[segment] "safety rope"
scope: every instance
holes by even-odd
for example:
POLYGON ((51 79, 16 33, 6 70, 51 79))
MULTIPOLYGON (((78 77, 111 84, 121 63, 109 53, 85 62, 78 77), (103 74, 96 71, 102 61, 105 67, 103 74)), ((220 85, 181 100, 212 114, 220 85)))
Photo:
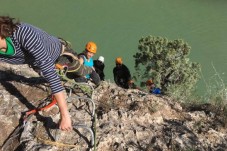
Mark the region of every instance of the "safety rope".
POLYGON ((92 116, 91 114, 92 118, 94 118, 95 112, 95 105, 94 101, 90 98, 83 97, 75 96, 76 97, 71 97, 68 99, 73 99, 74 98, 87 100, 91 102, 92 104, 92 116))
POLYGON ((78 145, 68 144, 55 141, 54 141, 43 139, 40 137, 36 136, 36 138, 44 144, 49 145, 60 147, 72 147, 78 149, 80 149, 80 146, 78 145))
POLYGON ((83 124, 79 124, 72 126, 75 128, 84 128, 88 130, 90 132, 91 136, 90 140, 91 142, 90 146, 94 148, 94 151, 96 150, 96 123, 95 108, 95 104, 93 100, 93 94, 94 90, 93 86, 88 84, 89 83, 78 83, 73 80, 68 78, 66 75, 66 74, 68 71, 68 67, 66 66, 61 66, 60 64, 56 64, 56 68, 57 72, 63 81, 66 81, 70 83, 71 85, 68 99, 66 100, 75 99, 73 98, 82 99, 88 101, 90 101, 92 104, 92 113, 91 115, 92 119, 92 124, 91 128, 83 124), (87 97, 74 96, 74 97, 71 96, 72 90, 76 88, 74 87, 76 87, 80 88, 83 92, 89 96, 89 98, 87 97), (89 90, 88 88, 89 86, 89 90))
MULTIPOLYGON (((92 125, 93 126, 89 127, 83 124, 77 124, 73 126, 75 129, 78 128, 83 128, 87 129, 90 133, 91 134, 90 143, 91 143, 90 146, 94 148, 94 151, 96 150, 96 123, 95 108, 95 104, 93 100, 92 99, 93 94, 92 93, 91 98, 81 97, 77 96, 71 97, 71 96, 67 99, 74 99, 72 98, 82 99, 88 101, 90 101, 92 104, 92 111, 91 115, 92 119, 91 118, 92 124, 92 125)), ((71 111, 73 111, 72 109, 71 111)))
POLYGON ((92 94, 91 94, 94 90, 94 88, 90 85, 87 83, 78 83, 73 80, 74 79, 69 79, 66 75, 66 74, 68 71, 68 66, 64 65, 56 64, 55 67, 56 67, 56 71, 62 80, 63 81, 69 82, 71 85, 71 90, 76 88, 77 86, 80 90, 84 91, 82 92, 86 94, 91 97, 92 97, 92 94))

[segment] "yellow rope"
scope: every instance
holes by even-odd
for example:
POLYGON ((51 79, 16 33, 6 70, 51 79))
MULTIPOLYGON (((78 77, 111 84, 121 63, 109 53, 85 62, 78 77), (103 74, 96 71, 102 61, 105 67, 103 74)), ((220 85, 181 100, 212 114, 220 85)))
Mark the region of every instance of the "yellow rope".
POLYGON ((61 143, 62 142, 57 142, 49 140, 45 140, 39 137, 36 137, 38 140, 45 144, 59 147, 73 147, 78 149, 79 151, 80 147, 81 146, 76 145, 61 143))

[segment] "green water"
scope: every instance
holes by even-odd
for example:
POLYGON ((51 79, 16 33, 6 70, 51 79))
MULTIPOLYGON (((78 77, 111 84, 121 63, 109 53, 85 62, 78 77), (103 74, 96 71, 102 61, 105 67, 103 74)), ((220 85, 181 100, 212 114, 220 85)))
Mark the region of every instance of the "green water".
POLYGON ((198 62, 202 65, 202 72, 204 79, 198 83, 198 92, 202 93, 206 92, 205 85, 218 72, 225 83, 227 79, 225 75, 227 72, 227 41, 226 37, 227 33, 227 0, 173 0, 169 1, 165 0, 64 0, 1 0, 1 4, 0 15, 9 15, 18 18, 22 21, 30 23, 43 29, 53 35, 63 37, 71 42, 74 49, 78 52, 82 52, 87 41, 93 41, 97 43, 98 47, 98 53, 94 56, 95 60, 100 55, 104 55, 106 67, 105 69, 106 79, 113 81, 113 77, 112 70, 115 64, 114 59, 119 56, 123 57, 123 61, 130 69, 133 74, 134 70, 134 60, 132 56, 137 51, 138 41, 141 37, 150 35, 166 37, 171 40, 176 39, 182 39, 187 42, 192 47, 190 57, 191 61, 198 62))

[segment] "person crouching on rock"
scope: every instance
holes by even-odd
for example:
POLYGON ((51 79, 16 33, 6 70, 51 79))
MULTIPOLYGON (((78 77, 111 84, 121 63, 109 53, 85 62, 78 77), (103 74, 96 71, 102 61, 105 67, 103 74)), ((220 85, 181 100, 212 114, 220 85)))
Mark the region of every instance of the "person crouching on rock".
POLYGON ((149 93, 156 94, 161 94, 161 89, 156 87, 155 86, 154 82, 150 79, 146 81, 146 86, 149 91, 149 93))
POLYGON ((93 42, 88 42, 85 47, 85 48, 84 52, 78 55, 80 63, 87 67, 89 67, 93 69, 91 74, 87 74, 86 76, 77 77, 73 79, 77 82, 88 82, 86 81, 91 80, 95 85, 99 85, 100 83, 100 78, 98 74, 96 72, 94 68, 94 64, 93 59, 92 57, 96 54, 97 50, 97 45, 93 42))

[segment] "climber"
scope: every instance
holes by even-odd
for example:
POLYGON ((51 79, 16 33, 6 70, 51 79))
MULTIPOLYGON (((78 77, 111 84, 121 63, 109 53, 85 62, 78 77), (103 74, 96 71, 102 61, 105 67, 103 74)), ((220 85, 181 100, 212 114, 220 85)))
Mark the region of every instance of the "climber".
POLYGON ((69 47, 66 41, 63 40, 48 34, 46 32, 39 28, 29 24, 17 21, 15 19, 8 16, 0 16, 0 62, 6 62, 12 64, 27 64, 35 70, 41 73, 40 75, 42 75, 50 85, 53 97, 54 97, 60 110, 60 120, 59 127, 61 130, 68 131, 72 130, 71 118, 70 117, 64 92, 64 87, 62 86, 60 78, 57 73, 55 68, 55 64, 58 63, 59 58, 64 57, 71 61, 69 64, 69 71, 74 74, 84 76, 84 75, 92 73, 92 69, 83 65, 81 65, 78 59, 69 47))
POLYGON ((89 67, 82 65, 79 60, 77 53, 72 49, 70 43, 61 38, 59 38, 62 44, 63 48, 64 51, 62 52, 60 56, 56 61, 55 68, 63 70, 65 67, 66 69, 66 77, 70 79, 74 79, 75 77, 79 77, 84 76, 93 72, 93 69, 89 67))
POLYGON ((104 57, 102 56, 98 56, 100 57, 96 60, 94 60, 94 66, 95 70, 98 74, 100 78, 100 80, 104 81, 105 76, 104 71, 105 66, 104 61, 104 57))
POLYGON ((92 71, 91 73, 86 75, 87 76, 78 76, 73 79, 77 82, 88 82, 86 81, 91 80, 95 85, 99 85, 100 81, 100 77, 99 76, 96 72, 93 66, 94 66, 93 58, 92 58, 95 54, 97 51, 97 45, 93 42, 88 42, 85 47, 85 50, 81 53, 78 55, 80 63, 81 64, 82 64, 87 67, 89 67, 93 70, 92 71))
POLYGON ((62 46, 61 41, 57 38, 48 34, 44 31, 32 25, 25 23, 17 21, 15 19, 8 16, 0 16, 0 61, 5 62, 12 64, 28 64, 32 66, 40 69, 44 77, 50 85, 53 95, 56 99, 60 110, 60 123, 59 128, 62 130, 68 131, 72 130, 71 120, 68 109, 67 104, 63 91, 64 89, 61 83, 60 79, 55 70, 55 62, 60 55, 62 51, 62 46))
POLYGON ((146 86, 149 91, 149 93, 156 94, 161 94, 161 89, 156 87, 155 86, 154 82, 150 79, 146 81, 146 86))
POLYGON ((124 65, 121 57, 117 57, 115 60, 115 63, 116 65, 113 70, 114 80, 117 85, 123 88, 127 89, 129 88, 128 81, 131 80, 131 75, 129 69, 124 65))

